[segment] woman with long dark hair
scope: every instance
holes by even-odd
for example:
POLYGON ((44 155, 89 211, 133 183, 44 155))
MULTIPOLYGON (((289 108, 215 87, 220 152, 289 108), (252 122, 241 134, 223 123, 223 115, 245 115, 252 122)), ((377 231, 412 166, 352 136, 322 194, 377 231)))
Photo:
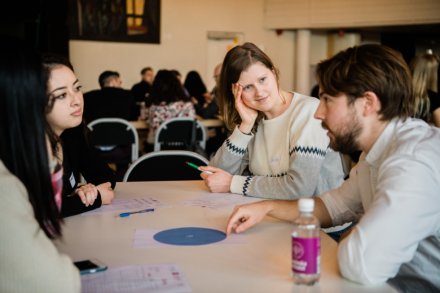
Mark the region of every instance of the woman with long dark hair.
POLYGON ((47 94, 49 99, 46 117, 48 122, 48 131, 52 147, 55 151, 55 157, 64 169, 61 216, 65 217, 74 215, 101 207, 102 204, 110 204, 114 197, 115 177, 112 171, 89 144, 87 138, 88 130, 83 121, 83 113, 84 105, 80 82, 76 76, 69 60, 61 56, 53 54, 45 54, 43 58, 43 66, 46 72, 47 80, 47 94), (87 182, 82 184, 81 175, 87 182))
POLYGON ((149 130, 147 141, 150 145, 147 150, 152 150, 157 129, 165 121, 177 117, 186 117, 195 118, 195 110, 190 100, 190 98, 185 95, 183 87, 175 73, 169 70, 159 70, 154 80, 150 95, 152 104, 149 108, 147 118, 149 130))
POLYGON ((61 188, 59 173, 63 170, 56 166, 46 133, 47 125, 45 116, 48 100, 46 93, 46 78, 43 73, 39 56, 20 42, 4 36, 0 38, 0 186, 0 233, 1 237, 0 256, 0 292, 80 292, 80 280, 78 271, 67 256, 59 253, 51 240, 61 237, 61 220, 59 208, 61 188))

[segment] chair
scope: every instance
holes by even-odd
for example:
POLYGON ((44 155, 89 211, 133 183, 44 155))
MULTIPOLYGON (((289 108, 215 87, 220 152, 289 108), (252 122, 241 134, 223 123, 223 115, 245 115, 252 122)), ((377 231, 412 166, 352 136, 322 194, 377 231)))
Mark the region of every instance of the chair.
POLYGON ((123 164, 127 165, 135 161, 139 157, 138 148, 138 139, 139 141, 137 130, 126 120, 119 118, 100 118, 90 122, 87 126, 91 130, 90 141, 91 145, 94 146, 107 163, 123 164))
POLYGON ((123 180, 124 182, 135 181, 161 181, 184 180, 201 180, 200 171, 190 167, 185 162, 190 162, 199 166, 204 165, 208 165, 208 160, 202 156, 194 152, 183 150, 165 150, 163 151, 151 152, 142 156, 131 165, 125 174, 123 180))
POLYGON ((200 148, 204 151, 206 147, 207 136, 205 127, 198 120, 191 118, 183 118, 180 117, 167 120, 160 125, 156 132, 154 146, 154 151, 175 149, 184 150, 190 150, 194 151, 198 148, 200 148))

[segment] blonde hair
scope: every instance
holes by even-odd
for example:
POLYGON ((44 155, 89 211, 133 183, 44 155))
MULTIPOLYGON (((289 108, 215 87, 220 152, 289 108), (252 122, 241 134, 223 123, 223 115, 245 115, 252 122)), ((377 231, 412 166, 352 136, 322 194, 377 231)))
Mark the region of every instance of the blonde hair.
POLYGON ((411 63, 412 79, 413 93, 414 99, 414 105, 415 117, 420 118, 426 117, 429 118, 430 114, 430 102, 428 94, 428 89, 434 92, 438 92, 437 83, 438 78, 437 73, 439 65, 439 57, 433 54, 425 53, 425 54, 417 56, 413 59, 411 63))

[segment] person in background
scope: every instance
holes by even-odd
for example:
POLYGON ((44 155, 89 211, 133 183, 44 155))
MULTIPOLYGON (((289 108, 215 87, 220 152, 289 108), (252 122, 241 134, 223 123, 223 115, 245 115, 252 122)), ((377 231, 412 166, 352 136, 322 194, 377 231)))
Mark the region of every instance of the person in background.
POLYGON ((220 82, 220 78, 222 66, 222 63, 220 63, 216 65, 213 71, 213 77, 215 81, 215 85, 213 89, 211 91, 211 95, 214 95, 212 96, 217 97, 218 95, 218 89, 220 82))
POLYGON ((149 127, 149 131, 147 139, 148 144, 145 151, 152 151, 156 132, 160 125, 165 121, 171 118, 178 117, 188 117, 195 118, 195 110, 189 98, 184 93, 182 85, 174 72, 167 70, 159 70, 154 80, 151 95, 151 105, 148 111, 147 119, 149 127))
POLYGON ((148 97, 151 91, 152 84, 154 80, 154 70, 150 67, 146 67, 141 70, 140 75, 141 73, 141 81, 133 85, 131 89, 132 94, 136 103, 140 103, 144 102, 146 103, 148 99, 148 97))
MULTIPOLYGON (((317 77, 320 88, 320 104, 314 115, 327 131, 332 148, 343 153, 359 149, 363 151, 358 164, 351 170, 349 178, 339 187, 324 193, 315 199, 315 215, 320 220, 322 228, 350 221, 358 222, 355 226, 344 234, 338 248, 338 261, 341 274, 347 279, 366 285, 380 284, 387 281, 402 292, 440 292, 439 268, 440 260, 440 153, 438 149, 440 142, 440 129, 431 126, 419 119, 409 118, 414 112, 410 70, 401 54, 385 46, 369 44, 350 48, 317 65, 317 77)), ((232 232, 241 233, 261 221, 266 214, 287 221, 293 221, 297 216, 297 201, 276 201, 270 200, 236 207, 229 219, 226 230, 228 235, 232 232)))
POLYGON ((41 60, 37 53, 18 40, 3 35, 0 39, 0 198, 0 233, 1 237, 0 256, 0 292, 80 292, 80 274, 68 256, 60 253, 51 240, 62 238, 62 221, 59 211, 61 187, 60 174, 63 170, 55 165, 45 131, 47 124, 45 117, 48 100, 46 93, 46 79, 42 72, 41 60))
POLYGON ((206 86, 203 81, 199 73, 198 72, 193 70, 194 71, 189 71, 186 76, 183 84, 184 86, 188 91, 192 99, 195 99, 197 103, 203 104, 204 100, 204 94, 208 93, 206 86))
POLYGON ((100 158, 94 149, 87 142, 87 129, 83 123, 82 117, 83 111, 83 98, 81 90, 81 85, 73 70, 72 66, 66 58, 52 54, 46 54, 43 58, 43 65, 48 77, 47 86, 49 101, 47 120, 50 127, 49 135, 52 147, 56 152, 55 156, 64 169, 61 215, 65 217, 77 214, 97 208, 104 204, 110 204, 114 197, 115 176, 112 170, 100 158), (81 184, 81 174, 87 183, 81 184))
POLYGON ((185 96, 189 98, 191 97, 188 91, 184 86, 182 80, 182 76, 180 72, 181 71, 175 70, 177 69, 174 69, 170 70, 178 79, 182 86, 184 91, 185 96))
POLYGON ((205 100, 203 104, 195 104, 196 112, 199 112, 201 117, 205 119, 217 119, 219 115, 219 109, 217 100, 218 94, 218 88, 222 64, 220 63, 215 66, 213 73, 213 77, 215 81, 215 86, 208 95, 204 95, 205 100))
POLYGON ((194 105, 195 111, 196 109, 196 114, 205 119, 217 118, 218 112, 218 107, 216 102, 213 96, 208 92, 206 87, 201 77, 197 71, 190 71, 186 76, 184 84, 184 87, 188 92, 194 105))
POLYGON ((430 52, 415 57, 410 64, 412 75, 413 94, 415 97, 415 102, 414 106, 416 110, 415 117, 422 119, 433 124, 437 127, 440 127, 440 100, 438 84, 439 80, 438 72, 440 59, 439 56, 433 54, 430 52))
MULTIPOLYGON (((219 111, 218 102, 218 90, 221 71, 222 63, 218 63, 215 67, 213 71, 213 77, 215 81, 215 85, 211 91, 208 100, 205 96, 205 102, 203 105, 203 109, 198 111, 204 111, 202 117, 214 119, 218 119, 220 115, 219 111)), ((208 158, 215 154, 216 152, 223 143, 227 137, 227 130, 223 127, 215 127, 211 128, 208 128, 208 139, 206 143, 206 151, 208 158)), ((197 107, 196 110, 197 113, 197 107)))
POLYGON ((319 104, 319 100, 293 92, 288 92, 281 89, 278 83, 278 71, 268 56, 255 45, 251 43, 245 43, 230 50, 225 57, 221 72, 219 89, 221 110, 226 127, 232 132, 211 160, 209 166, 200 168, 214 173, 201 172, 201 175, 211 192, 230 192, 250 196, 267 198, 292 199, 301 196, 313 196, 342 184, 344 176, 340 155, 328 148, 329 140, 319 121, 312 116, 319 104))
POLYGON ((99 82, 101 89, 90 91, 84 94, 84 119, 86 123, 88 123, 99 118, 121 118, 127 120, 138 120, 140 112, 139 108, 132 94, 129 90, 126 90, 121 87, 122 83, 119 73, 115 71, 103 71, 99 77, 99 82))

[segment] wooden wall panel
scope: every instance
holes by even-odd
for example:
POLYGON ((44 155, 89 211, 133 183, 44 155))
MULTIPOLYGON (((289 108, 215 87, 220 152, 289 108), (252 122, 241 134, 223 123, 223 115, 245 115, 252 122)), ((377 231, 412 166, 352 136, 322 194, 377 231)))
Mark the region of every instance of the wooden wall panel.
POLYGON ((265 1, 264 24, 266 28, 282 28, 286 29, 291 28, 306 28, 308 27, 303 25, 310 23, 310 0, 303 1, 293 0, 294 1, 284 0, 269 0, 265 1))
POLYGON ((279 28, 286 29, 309 28, 341 28, 378 26, 440 23, 440 0, 329 0, 265 0, 265 7, 264 24, 266 28, 276 29, 279 28))

